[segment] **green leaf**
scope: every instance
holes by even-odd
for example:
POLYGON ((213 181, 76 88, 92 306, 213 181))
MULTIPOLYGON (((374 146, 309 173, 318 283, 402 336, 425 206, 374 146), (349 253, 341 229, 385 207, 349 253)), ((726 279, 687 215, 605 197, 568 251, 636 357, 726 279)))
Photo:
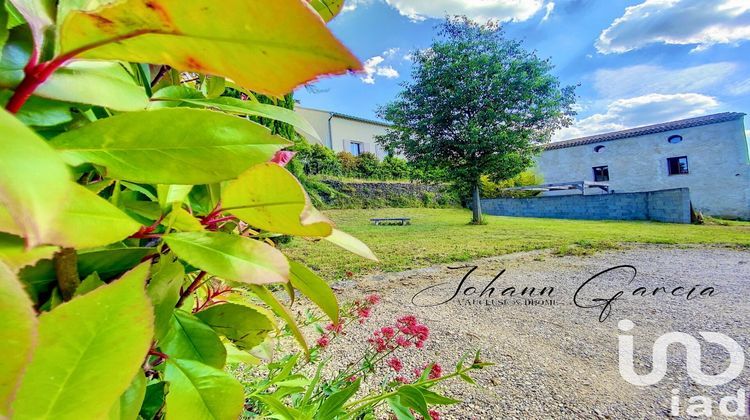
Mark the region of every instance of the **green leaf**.
POLYGON ((99 418, 106 416, 113 404, 128 387, 141 365, 150 346, 153 335, 153 312, 144 287, 149 268, 149 263, 143 263, 114 282, 63 304, 39 317, 39 344, 29 365, 13 406, 17 418, 54 418, 58 419, 99 418))
POLYGON ((171 253, 166 255, 162 255, 157 263, 153 265, 152 270, 153 275, 147 287, 147 293, 151 300, 154 307, 155 323, 155 338, 160 344, 169 329, 171 319, 180 295, 180 290, 183 284, 184 276, 184 267, 178 262, 173 260, 171 253))
POLYGON ((5 44, 8 38, 9 32, 8 27, 9 29, 8 22, 8 12, 3 2, 0 6, 0 51, 2 51, 5 44))
POLYGON ((460 373, 459 376, 466 382, 473 385, 476 385, 476 382, 469 376, 464 373, 460 373))
POLYGON ((358 391, 361 383, 361 378, 357 378, 356 381, 345 388, 328 396, 320 407, 316 414, 316 419, 326 420, 327 419, 336 418, 344 404, 358 391))
POLYGON ((92 291, 99 287, 103 286, 106 284, 101 280, 96 272, 94 272, 85 278, 78 286, 75 291, 75 296, 80 296, 92 291))
POLYGON ((166 419, 235 419, 239 417, 243 409, 244 397, 242 385, 230 375, 223 371, 192 360, 183 360, 176 358, 167 359, 165 377, 169 384, 169 391, 166 398, 166 419))
POLYGON ((165 402, 165 390, 167 382, 162 381, 150 384, 146 387, 146 393, 139 414, 143 419, 154 419, 157 417, 157 413, 161 410, 165 402))
POLYGON ((140 193, 144 195, 152 201, 156 201, 157 197, 147 188, 143 186, 134 183, 123 181, 121 181, 120 184, 130 190, 140 193))
POLYGON ((135 111, 147 109, 148 98, 143 88, 137 84, 133 78, 120 63, 112 62, 89 61, 74 61, 57 70, 52 76, 35 91, 34 95, 45 98, 68 102, 96 105, 120 111, 135 111))
POLYGON ((392 411, 398 420, 414 420, 415 418, 407 406, 403 405, 398 397, 394 396, 387 399, 388 404, 392 411))
POLYGON ((75 166, 85 163, 91 163, 105 167, 107 177, 151 184, 206 184, 234 178, 253 164, 268 161, 276 151, 290 144, 287 140, 271 134, 270 130, 258 124, 214 111, 182 108, 166 108, 150 111, 127 113, 96 121, 81 128, 64 133, 54 138, 50 144, 57 149, 70 165, 75 166))
POLYGON ((147 380, 143 372, 139 371, 135 376, 128 388, 115 403, 110 410, 109 415, 109 419, 114 420, 130 420, 137 419, 140 409, 145 397, 147 384, 147 380))
POLYGON ((300 420, 305 418, 302 412, 286 405, 276 397, 269 395, 263 395, 255 397, 265 404, 269 412, 273 414, 272 418, 280 418, 286 420, 300 420))
POLYGON ((181 102, 193 105, 216 108, 222 111, 239 115, 247 115, 261 117, 283 122, 291 125, 305 134, 319 140, 320 139, 316 131, 308 121, 299 114, 292 110, 273 105, 252 101, 229 97, 220 97, 215 99, 193 98, 183 98, 181 102))
POLYGON ((450 405, 460 403, 461 401, 444 396, 424 388, 419 388, 419 390, 422 394, 425 400, 428 405, 450 405))
POLYGON ((309 358, 309 348, 305 339, 301 331, 289 309, 278 301, 272 292, 271 292, 265 287, 261 285, 250 284, 250 285, 245 286, 267 305, 269 306, 274 313, 285 321, 292 334, 301 347, 308 358, 309 358))
POLYGON ((396 394, 402 404, 412 409, 423 416, 426 419, 431 418, 428 412, 427 404, 421 392, 416 387, 409 385, 404 385, 399 388, 397 394, 396 394))
POLYGON ((187 232, 202 231, 204 228, 200 221, 184 209, 175 204, 174 203, 173 209, 165 219, 164 224, 178 230, 187 232))
POLYGON ((24 68, 29 61, 33 43, 28 27, 24 25, 11 30, 3 50, 0 50, 0 87, 6 88, 15 86, 22 81, 25 75, 24 68))
POLYGON ((249 350, 263 342, 268 333, 275 328, 273 320, 268 318, 265 314, 250 307, 231 303, 223 303, 211 306, 204 310, 197 312, 195 316, 211 327, 218 333, 228 339, 240 350, 249 350))
POLYGON ((289 271, 289 265, 283 254, 273 247, 263 242, 245 237, 225 233, 201 231, 203 232, 192 232, 174 233, 164 236, 164 240, 179 257, 191 265, 200 269, 229 281, 252 284, 282 283, 288 281, 289 271))
MULTIPOLYGON (((103 279, 110 279, 115 277, 138 264, 144 257, 157 251, 153 248, 119 248, 117 249, 103 249, 82 251, 78 253, 78 272, 81 277, 86 277, 95 271, 103 279)), ((22 269, 19 273, 19 278, 26 286, 27 290, 35 302, 39 302, 40 298, 48 297, 56 282, 56 274, 51 260, 40 260, 37 264, 22 269)))
POLYGON ((200 320, 188 312, 179 309, 173 311, 169 330, 159 346, 171 358, 195 360, 219 369, 223 368, 226 361, 226 351, 216 332, 200 320))
POLYGON ((290 260, 290 275, 289 279, 292 286, 298 290, 307 297, 314 303, 332 320, 334 324, 338 324, 339 320, 339 307, 337 299, 329 285, 309 268, 297 262, 290 260))
POLYGON ((204 95, 201 91, 189 86, 181 85, 175 86, 166 86, 156 91, 150 98, 149 109, 155 109, 169 107, 185 106, 184 105, 183 99, 205 99, 204 95))
MULTIPOLYGON (((70 122, 73 118, 70 108, 70 104, 32 96, 26 101, 21 109, 16 113, 16 117, 25 124, 30 126, 47 127, 70 122)), ((0 103, 4 108, 12 94, 10 90, 0 91, 0 103)))
POLYGON ((254 166, 244 172, 235 180, 230 182, 222 192, 222 204, 224 209, 254 227, 273 232, 300 236, 323 237, 331 235, 332 223, 314 208, 300 183, 292 174, 282 167, 273 163, 263 163, 254 166))
POLYGON ((45 42, 45 32, 54 25, 55 15, 55 2, 52 0, 9 0, 10 2, 24 18, 30 27, 35 42, 40 52, 45 42))
POLYGON ((344 0, 308 0, 308 1, 323 19, 327 22, 334 18, 336 16, 342 11, 344 4, 344 0))
POLYGON ((272 2, 249 2, 245 0, 225 0, 220 2, 153 0, 148 2, 136 1, 123 1, 88 12, 70 12, 60 28, 60 55, 79 50, 79 58, 129 61, 156 64, 166 64, 182 70, 224 76, 251 90, 276 96, 284 95, 300 84, 308 82, 322 74, 342 73, 362 68, 360 62, 330 33, 316 13, 300 0, 276 0, 272 2))
POLYGON ((372 252, 367 245, 356 238, 344 232, 334 228, 332 234, 324 238, 324 239, 344 249, 362 257, 378 262, 378 258, 372 252))
MULTIPOLYGON (((68 198, 61 208, 59 208, 56 222, 46 235, 46 241, 53 244, 75 248, 90 248, 104 246, 124 239, 138 231, 141 225, 107 201, 85 187, 71 182, 71 187, 68 198)), ((16 232, 18 228, 7 228, 6 230, 16 232)))
POLYGON ((31 358, 37 339, 37 319, 31 301, 11 270, 4 265, 0 263, 0 309, 0 340, 3 344, 4 354, 3 361, 0 365, 0 418, 10 418, 10 406, 15 394, 27 364, 31 358))
POLYGON ((33 264, 42 259, 49 259, 59 248, 56 246, 40 246, 27 250, 23 239, 17 236, 3 233, 0 233, 0 262, 6 264, 11 271, 16 272, 22 268, 33 264))
POLYGON ((193 186, 191 185, 157 185, 157 194, 159 205, 163 210, 167 210, 174 203, 180 204, 184 203, 193 186))
POLYGON ((4 206, 16 225, 18 230, 26 240, 29 247, 50 242, 49 237, 54 230, 58 212, 66 203, 73 184, 70 180, 70 174, 63 162, 45 142, 6 111, 0 110, 0 129, 3 133, 0 142, 2 153, 0 164, 3 169, 0 173, 0 206, 4 206))
POLYGON ((254 366, 254 365, 258 365, 262 362, 259 358, 253 355, 246 351, 240 350, 235 346, 230 343, 226 342, 224 343, 227 353, 227 364, 232 364, 241 363, 254 366))
POLYGON ((50 241, 59 245, 78 248, 90 248, 102 246, 121 241, 137 231, 142 226, 106 200, 78 184, 73 184, 67 204, 61 210, 60 219, 50 234, 50 241))
POLYGON ((208 98, 218 98, 224 92, 225 88, 225 78, 216 76, 206 75, 201 85, 201 92, 208 98))

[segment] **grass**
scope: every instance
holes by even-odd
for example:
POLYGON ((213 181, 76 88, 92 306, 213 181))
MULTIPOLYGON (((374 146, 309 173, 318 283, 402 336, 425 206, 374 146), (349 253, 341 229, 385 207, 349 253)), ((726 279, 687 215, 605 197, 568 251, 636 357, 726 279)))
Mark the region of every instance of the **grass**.
POLYGON ((340 228, 367 243, 381 261, 376 263, 359 258, 325 241, 313 243, 296 238, 285 247, 285 252, 291 257, 305 263, 329 280, 341 279, 348 271, 355 274, 382 271, 400 271, 443 263, 466 261, 483 257, 540 249, 551 249, 555 255, 586 255, 605 249, 612 249, 628 243, 671 244, 716 244, 740 247, 750 247, 750 222, 731 222, 725 226, 717 224, 703 225, 686 225, 649 222, 589 221, 485 216, 487 223, 483 225, 469 225, 470 211, 463 209, 387 209, 330 210, 325 212, 340 228), (374 217, 412 217, 412 226, 372 226, 368 220, 374 217))

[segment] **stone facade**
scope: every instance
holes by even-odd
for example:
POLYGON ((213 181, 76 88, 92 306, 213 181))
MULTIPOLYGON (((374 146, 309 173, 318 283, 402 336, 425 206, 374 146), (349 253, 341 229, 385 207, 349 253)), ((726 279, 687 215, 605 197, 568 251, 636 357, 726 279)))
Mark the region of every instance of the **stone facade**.
POLYGON ((691 223, 690 194, 687 188, 660 191, 632 193, 587 195, 566 195, 528 198, 521 199, 513 198, 482 199, 482 208, 484 213, 492 215, 551 218, 597 220, 649 220, 672 223, 691 223))
MULTIPOLYGON (((567 141, 561 144, 551 143, 536 160, 536 171, 543 176, 545 183, 553 183, 595 180, 593 168, 604 166, 608 168, 610 190, 616 193, 637 192, 681 188, 689 188, 693 206, 697 210, 709 215, 735 218, 750 219, 750 158, 743 120, 744 114, 726 113, 668 123, 604 135, 567 141), (668 158, 687 157, 688 173, 669 175, 668 158), (667 141, 674 136, 681 136, 682 140, 678 142, 667 141)), ((601 190, 589 189, 585 194, 604 194, 601 190)), ((567 194, 563 192, 547 192, 545 196, 567 194)))

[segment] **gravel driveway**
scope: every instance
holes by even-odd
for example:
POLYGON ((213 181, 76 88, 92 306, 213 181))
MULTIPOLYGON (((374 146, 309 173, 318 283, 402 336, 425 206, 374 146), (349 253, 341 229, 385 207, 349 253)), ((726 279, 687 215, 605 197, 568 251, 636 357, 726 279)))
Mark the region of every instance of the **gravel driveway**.
MULTIPOLYGON (((363 293, 378 292, 384 300, 361 329, 355 328, 330 347, 344 362, 375 328, 391 322, 398 314, 414 314, 431 328, 431 335, 423 351, 405 356, 407 367, 428 360, 439 360, 449 372, 463 350, 480 349, 484 359, 498 364, 476 373, 477 387, 457 380, 441 385, 447 394, 465 400, 462 404, 439 408, 444 418, 655 418, 669 415, 672 389, 679 388, 682 417, 691 396, 705 395, 716 401, 713 414, 718 414, 718 399, 742 388, 750 391, 748 366, 736 380, 722 386, 706 387, 695 384, 687 375, 681 346, 670 346, 668 374, 659 384, 639 388, 623 380, 618 371, 618 334, 630 334, 634 337, 636 372, 650 372, 652 345, 658 335, 678 330, 698 337, 698 331, 717 331, 732 337, 750 354, 750 251, 721 248, 685 248, 642 246, 584 257, 558 257, 536 252, 481 259, 467 265, 479 267, 465 280, 457 297, 443 304, 429 307, 415 306, 411 298, 421 290, 439 284, 419 294, 414 300, 421 305, 440 302, 451 298, 468 269, 449 269, 444 265, 407 272, 375 275, 359 280, 353 288, 340 283, 342 299, 361 297, 363 293), (604 274, 587 283, 578 294, 579 305, 589 306, 594 298, 609 299, 619 291, 625 293, 611 305, 609 316, 601 323, 602 307, 580 309, 572 301, 581 284, 601 271, 620 265, 634 266, 638 274, 632 282, 633 269, 625 267, 604 274), (538 305, 526 305, 527 296, 519 296, 524 287, 534 287, 538 305), (618 330, 618 320, 631 319, 636 327, 628 333, 618 330), (493 296, 479 295, 503 268, 505 272, 495 280, 493 296), (647 287, 647 296, 631 296, 637 287, 647 287), (685 295, 696 285, 700 284, 687 300, 685 295), (679 285, 678 296, 670 294, 679 285), (516 289, 512 298, 509 287, 516 289)), ((728 364, 727 353, 716 345, 703 343, 703 370, 706 374, 721 372, 728 364)))

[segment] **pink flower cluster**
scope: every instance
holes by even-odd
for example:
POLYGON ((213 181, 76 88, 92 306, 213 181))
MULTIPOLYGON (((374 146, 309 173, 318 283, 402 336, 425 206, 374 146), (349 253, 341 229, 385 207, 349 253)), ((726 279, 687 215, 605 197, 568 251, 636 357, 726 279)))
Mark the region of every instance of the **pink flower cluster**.
POLYGON ((396 357, 393 357, 387 361, 387 365, 392 368, 395 372, 399 372, 403 369, 403 365, 400 359, 396 357))
MULTIPOLYGON (((356 317, 360 324, 364 323, 366 319, 370 317, 372 306, 378 304, 381 300, 380 296, 376 294, 367 295, 363 300, 358 300, 354 301, 349 310, 344 313, 341 317, 356 317)), ((324 348, 328 346, 331 338, 337 335, 343 334, 344 321, 337 324, 330 323, 325 326, 326 333, 319 337, 316 343, 319 347, 324 348)))
POLYGON ((429 328, 423 324, 419 324, 415 317, 412 315, 407 315, 398 319, 396 325, 400 332, 407 336, 410 336, 414 338, 415 347, 422 348, 429 335, 429 328))
POLYGON ((377 353, 381 353, 385 351, 392 350, 399 348, 409 348, 412 344, 417 348, 422 348, 429 335, 429 329, 426 325, 420 324, 413 315, 408 315, 397 319, 395 327, 389 326, 383 327, 375 331, 368 341, 375 349, 377 353))
MULTIPOLYGON (((434 363, 431 367, 428 375, 428 379, 439 379, 442 375, 442 367, 438 363, 434 363)), ((416 367, 412 370, 415 377, 420 377, 425 370, 431 365, 425 363, 421 369, 416 367)))

